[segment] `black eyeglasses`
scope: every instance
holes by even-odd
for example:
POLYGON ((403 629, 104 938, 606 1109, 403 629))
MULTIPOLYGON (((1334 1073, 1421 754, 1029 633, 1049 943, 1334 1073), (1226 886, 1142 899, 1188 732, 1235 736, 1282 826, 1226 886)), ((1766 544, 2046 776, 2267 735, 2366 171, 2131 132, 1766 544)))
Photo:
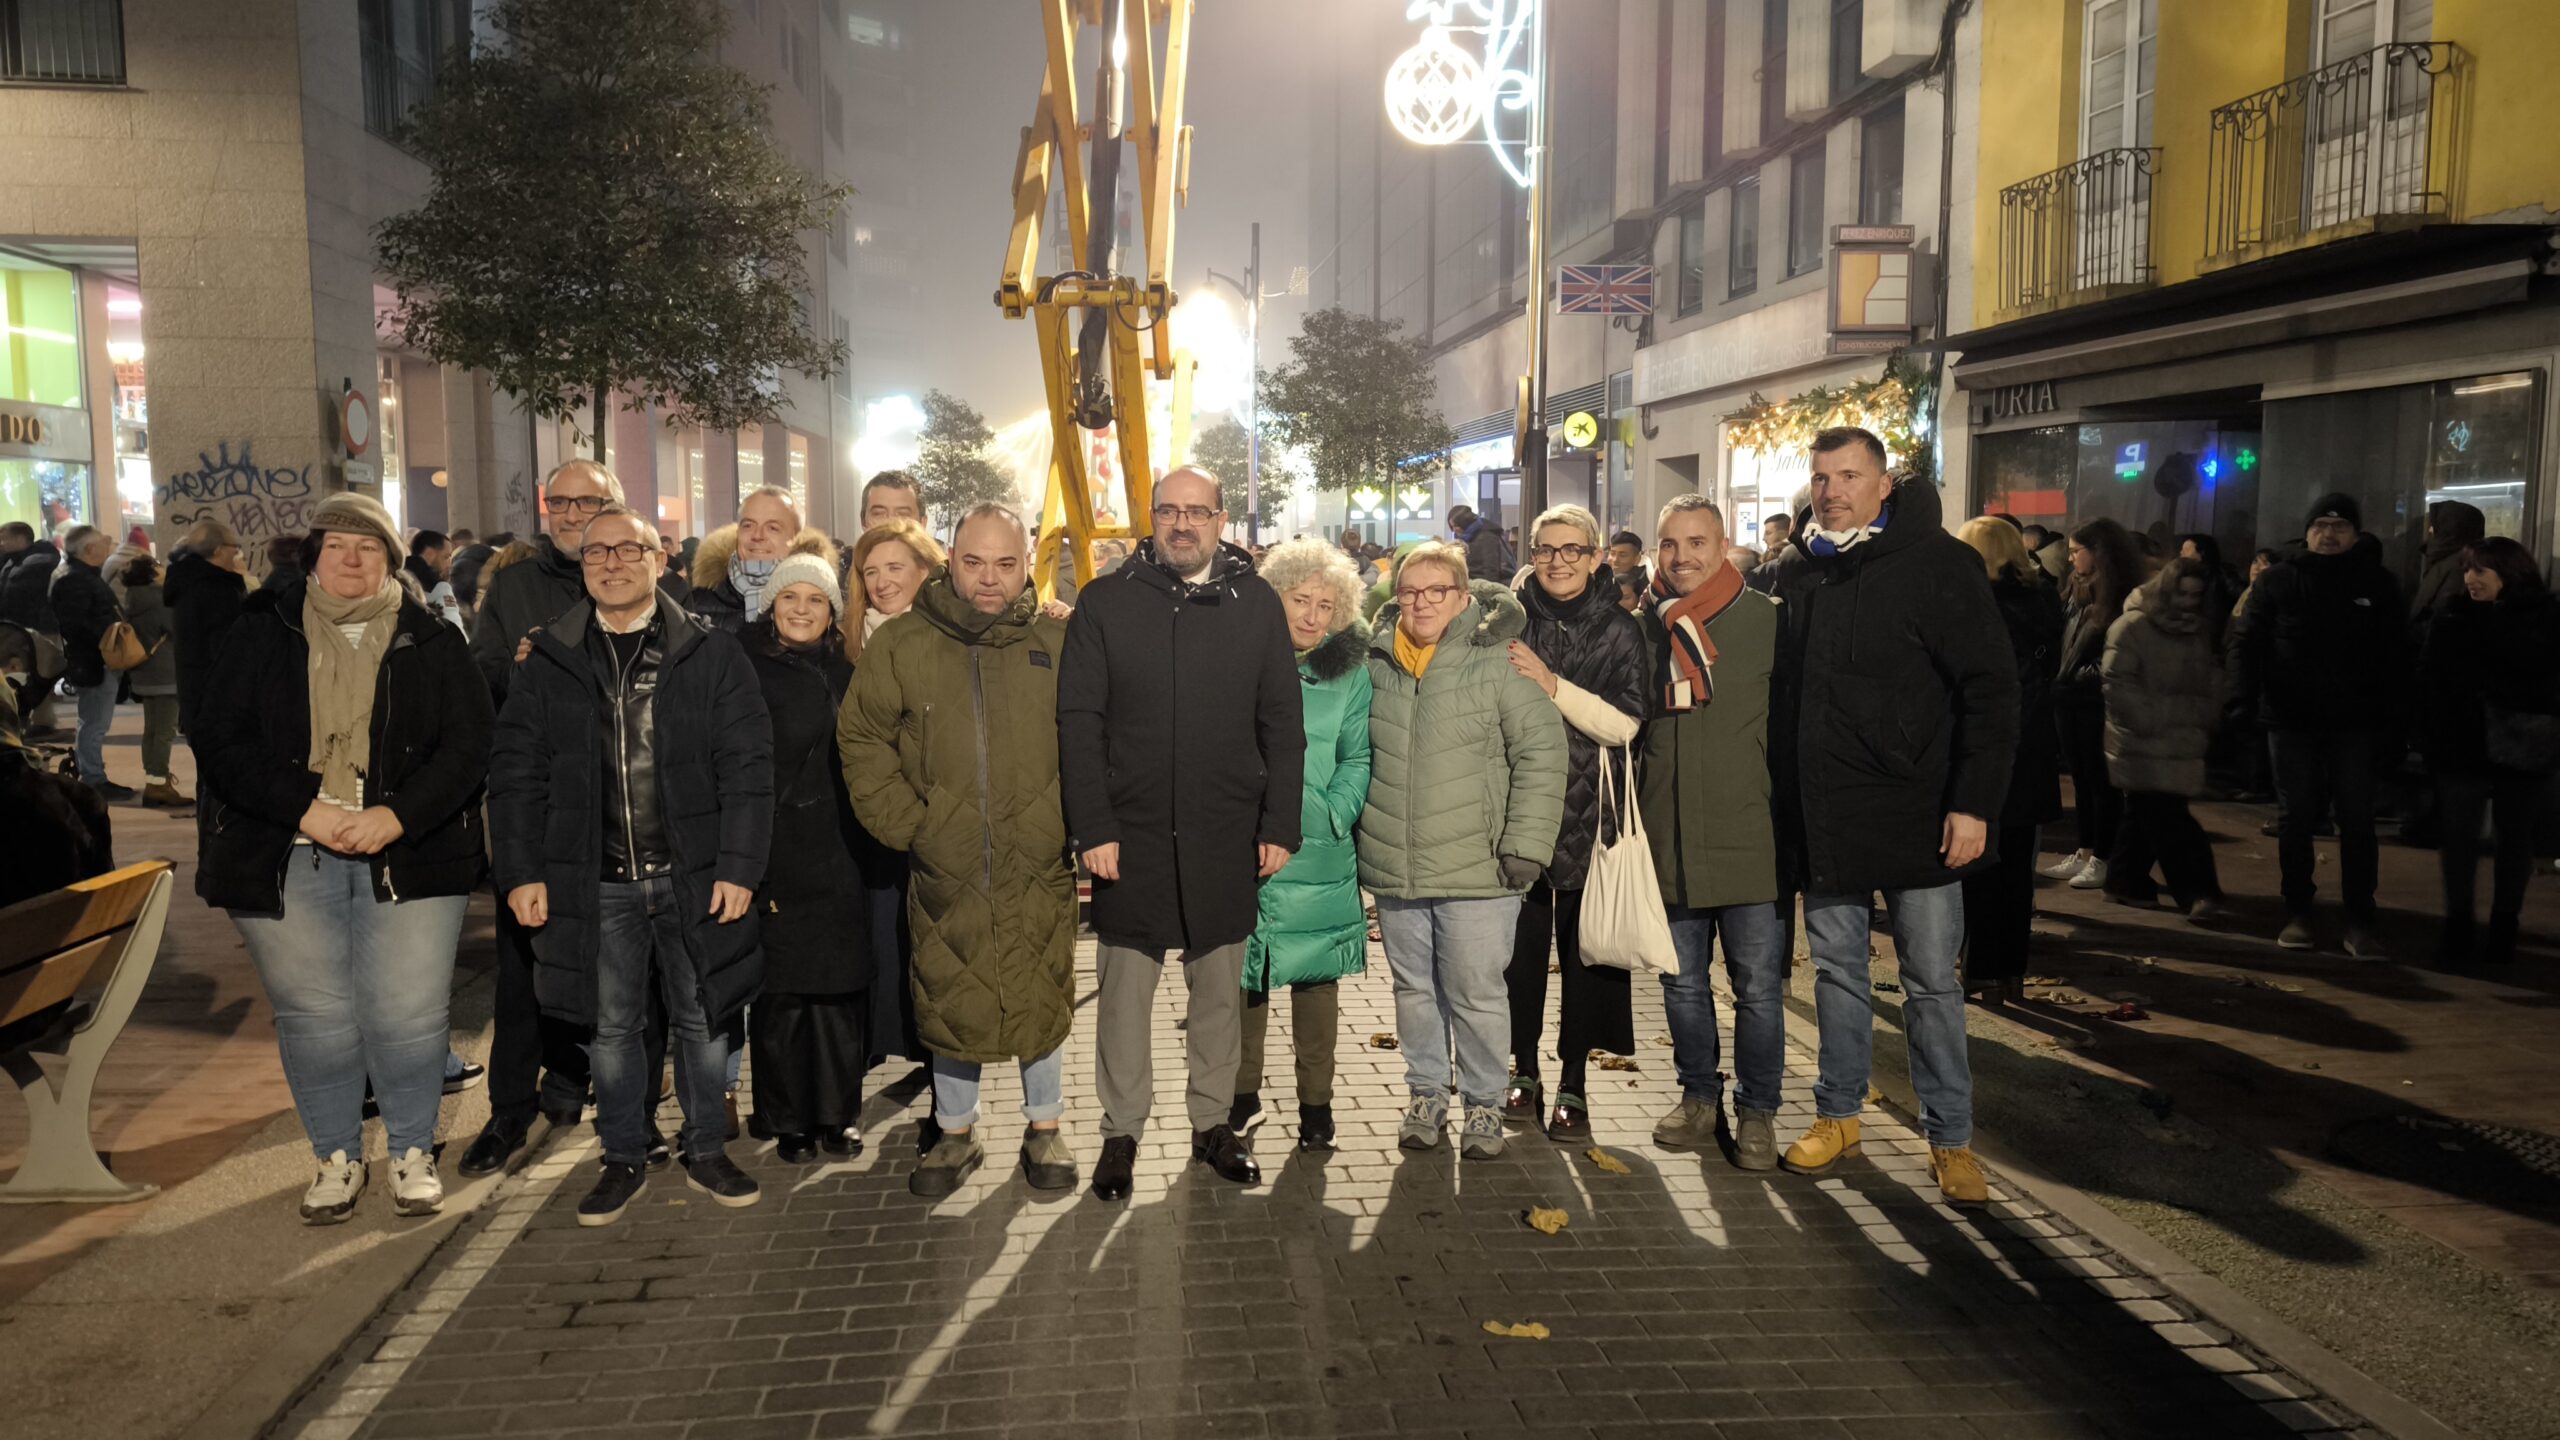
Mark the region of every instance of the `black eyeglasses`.
POLYGON ((1410 588, 1400 588, 1395 593, 1395 598, 1402 604, 1408 607, 1418 604, 1440 605, 1462 591, 1463 587, 1456 585, 1436 585, 1410 588))
POLYGON ((1186 521, 1195 525, 1207 524, 1221 515, 1220 510, 1204 506, 1181 506, 1170 504, 1156 504, 1152 511, 1153 516, 1159 523, 1172 523, 1178 521, 1186 521))
POLYGON ((1559 546, 1541 545, 1531 547, 1530 556, 1534 563, 1544 564, 1552 560, 1561 559, 1569 563, 1577 563, 1596 553, 1596 547, 1574 544, 1567 544, 1559 546))
POLYGON ((627 564, 637 564, 657 550, 656 546, 636 541, 627 541, 616 544, 589 544, 582 547, 579 553, 583 563, 590 566, 601 566, 609 559, 618 559, 627 564))
POLYGON ((567 497, 552 496, 547 499, 548 509, 554 513, 567 512, 590 516, 598 515, 612 502, 609 496, 589 496, 567 497))

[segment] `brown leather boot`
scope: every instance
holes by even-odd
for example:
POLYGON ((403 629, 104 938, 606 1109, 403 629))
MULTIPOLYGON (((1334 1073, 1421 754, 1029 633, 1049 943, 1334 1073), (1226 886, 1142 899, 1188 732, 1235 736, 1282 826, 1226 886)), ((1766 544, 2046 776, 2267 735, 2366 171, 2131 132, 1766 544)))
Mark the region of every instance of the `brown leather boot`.
POLYGON ((162 780, 149 783, 142 792, 141 802, 144 806, 154 808, 184 809, 194 806, 192 798, 178 791, 170 780, 162 780))

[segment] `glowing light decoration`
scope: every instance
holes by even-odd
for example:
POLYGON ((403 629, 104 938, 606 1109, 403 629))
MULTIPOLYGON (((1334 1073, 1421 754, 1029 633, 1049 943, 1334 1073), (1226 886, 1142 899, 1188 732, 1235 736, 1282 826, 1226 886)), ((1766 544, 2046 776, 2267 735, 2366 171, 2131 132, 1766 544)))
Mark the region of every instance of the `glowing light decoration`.
POLYGON ((1506 173, 1524 189, 1535 182, 1534 107, 1538 90, 1533 38, 1539 0, 1410 0, 1405 18, 1426 23, 1419 40, 1388 68, 1384 98, 1390 122, 1408 139, 1427 146, 1459 143, 1478 130, 1506 173), (1453 38, 1460 35, 1479 37, 1480 58, 1453 38))

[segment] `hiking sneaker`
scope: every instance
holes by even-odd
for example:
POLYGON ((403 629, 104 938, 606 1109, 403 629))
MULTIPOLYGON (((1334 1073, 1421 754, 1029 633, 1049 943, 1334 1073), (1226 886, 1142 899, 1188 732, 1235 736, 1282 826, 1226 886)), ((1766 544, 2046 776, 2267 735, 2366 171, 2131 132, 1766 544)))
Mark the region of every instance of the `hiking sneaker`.
POLYGON ((305 1225, 324 1226, 342 1223, 350 1217, 367 1182, 367 1166, 361 1158, 350 1159, 344 1151, 336 1151, 320 1163, 317 1175, 300 1203, 300 1217, 305 1225))
POLYGON ((608 1161, 603 1164, 598 1181, 577 1207, 578 1223, 583 1227, 598 1227, 613 1224, 646 1187, 646 1172, 643 1167, 608 1161))
POLYGON ((1780 1162, 1787 1171, 1814 1176, 1825 1173, 1841 1160, 1861 1155, 1860 1120, 1856 1118, 1840 1119, 1818 1117, 1809 1130, 1786 1151, 1780 1162))
POLYGON ((1716 1100, 1684 1097, 1676 1109, 1661 1119, 1653 1129, 1653 1143, 1660 1147, 1676 1150, 1702 1149, 1714 1144, 1720 1117, 1720 1103, 1716 1100))
POLYGON ((1987 1183, 1976 1158, 1968 1147, 1943 1148, 1932 1146, 1930 1150, 1930 1168, 1947 1204, 1963 1206, 1980 1206, 1988 1203, 1987 1183))
POLYGON ((1754 1110, 1737 1106, 1738 1127, 1736 1135, 1733 1162, 1738 1168, 1747 1171, 1768 1171, 1777 1168, 1778 1159, 1775 1135, 1775 1112, 1754 1110))
POLYGON ((2276 941, 2280 948, 2295 951, 2308 951, 2316 948, 2316 942, 2308 915, 2295 914, 2288 917, 2276 941))
POLYGON ((972 1133, 944 1134, 910 1176, 909 1187, 912 1195, 934 1200, 946 1197, 955 1192, 983 1163, 984 1151, 972 1133))
POLYGON ((1448 1105, 1446 1099, 1435 1092, 1418 1092, 1412 1096, 1404 1112, 1398 1143, 1404 1150, 1421 1152, 1437 1149, 1442 1144, 1448 1105))
POLYGON ((1022 1147, 1020 1161, 1027 1183, 1035 1189, 1052 1191, 1073 1189, 1079 1181, 1079 1170, 1073 1155, 1059 1128, 1029 1130, 1022 1147))
POLYGON ((1488 1160, 1500 1157, 1505 1147, 1503 1113, 1497 1106, 1466 1106, 1461 1149, 1462 1157, 1471 1160, 1488 1160))
POLYGON ((444 1192, 433 1153, 412 1147, 391 1162, 395 1213, 402 1216, 422 1216, 436 1214, 441 1208, 444 1192))
POLYGON ((163 779, 148 782, 142 791, 141 802, 146 808, 163 808, 175 810, 191 808, 194 803, 193 799, 178 791, 171 781, 163 779))
POLYGON ((2057 862, 2039 868, 2038 874, 2050 879, 2066 881, 2075 878, 2094 856, 2087 852, 2075 852, 2065 856, 2057 862))
POLYGON ((688 1186, 713 1198, 719 1205, 730 1208, 742 1208, 755 1205, 760 1197, 760 1187, 723 1152, 716 1152, 703 1157, 685 1157, 683 1162, 688 1186))
POLYGON ((2067 882, 2070 889, 2089 890, 2104 888, 2107 879, 2108 871, 2107 861, 2093 857, 2067 882))

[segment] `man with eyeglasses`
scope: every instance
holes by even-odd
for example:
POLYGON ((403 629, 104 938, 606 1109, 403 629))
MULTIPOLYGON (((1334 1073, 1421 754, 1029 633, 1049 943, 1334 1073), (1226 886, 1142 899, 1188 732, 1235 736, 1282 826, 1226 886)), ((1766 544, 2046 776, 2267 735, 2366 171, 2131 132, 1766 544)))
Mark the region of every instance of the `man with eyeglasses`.
POLYGON ((1062 789, 1069 832, 1094 878, 1093 925, 1100 942, 1097 1064, 1105 1141, 1092 1188, 1104 1200, 1125 1199, 1152 1098, 1153 998, 1167 957, 1179 953, 1188 991, 1186 1098, 1193 1156, 1230 1182, 1254 1184, 1260 1171, 1229 1113, 1242 1056, 1243 949, 1258 920, 1258 883, 1278 872, 1299 845, 1304 734, 1297 662, 1282 604, 1242 549, 1219 539, 1226 520, 1218 479, 1203 470, 1171 471, 1156 488, 1151 535, 1122 569, 1087 586, 1067 630, 1058 688, 1062 789))
POLYGON ((662 1005, 674 1043, 687 1185, 727 1207, 755 1204, 759 1187, 727 1157, 723 1099, 730 1024, 760 985, 762 959, 752 901, 766 869, 773 804, 771 720, 742 645, 659 595, 664 557, 644 517, 611 505, 586 527, 578 553, 588 595, 536 631, 497 722, 488 791, 496 882, 508 915, 534 938, 535 985, 542 1010, 594 1030, 591 1058, 604 1169, 578 1210, 581 1225, 611 1224, 646 1185, 654 1066, 643 1045, 653 997, 662 1005))
MULTIPOLYGON (((491 1118, 457 1166, 465 1178, 485 1175, 503 1168, 532 1142, 537 1118, 560 1130, 580 1119, 589 1087, 589 1068, 581 1029, 544 1016, 534 994, 534 961, 529 937, 501 903, 498 915, 494 1030, 488 1064, 491 1118)), ((544 484, 544 528, 533 540, 535 554, 488 578, 472 634, 471 651, 501 710, 534 632, 586 597, 586 581, 577 553, 586 527, 607 507, 621 503, 622 488, 610 469, 592 460, 571 460, 554 469, 544 484)), ((661 1141, 652 1158, 663 1165, 668 1153, 661 1141)))

